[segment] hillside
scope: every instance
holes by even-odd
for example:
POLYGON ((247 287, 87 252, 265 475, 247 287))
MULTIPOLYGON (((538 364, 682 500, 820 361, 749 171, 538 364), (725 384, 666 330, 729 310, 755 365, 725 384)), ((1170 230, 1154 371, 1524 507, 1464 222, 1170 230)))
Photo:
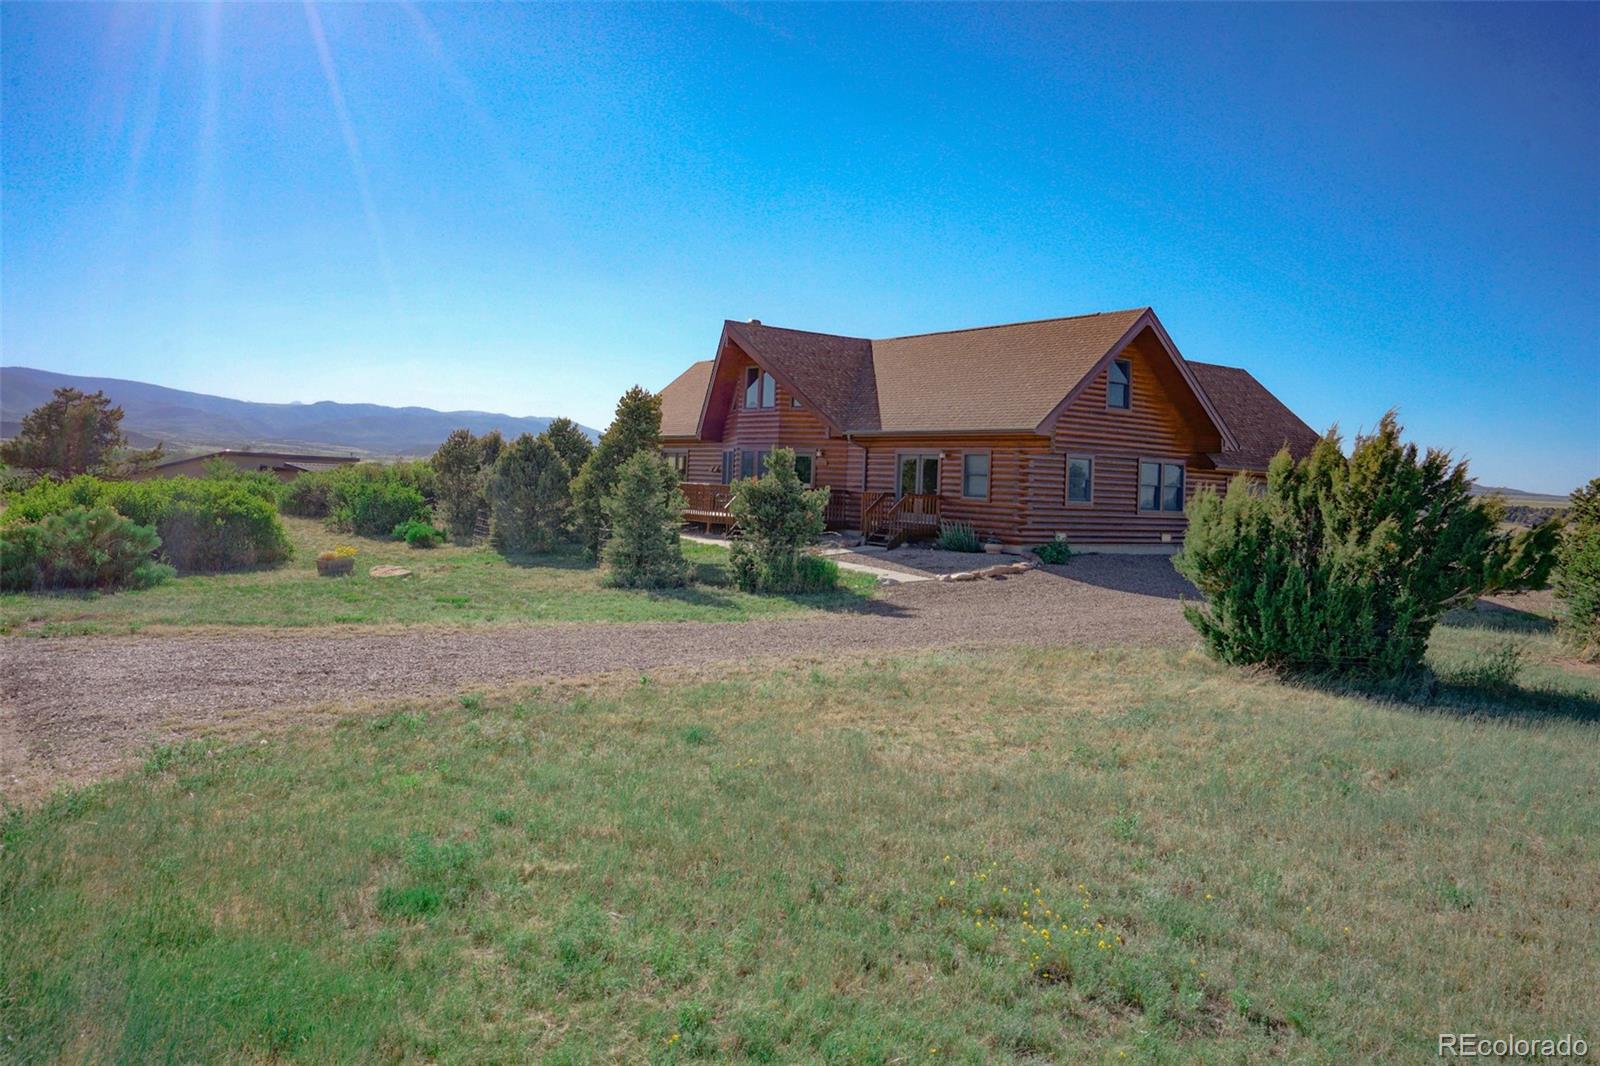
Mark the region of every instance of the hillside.
POLYGON ((539 433, 551 422, 549 416, 521 417, 481 411, 441 411, 420 407, 396 408, 373 404, 322 402, 303 404, 263 403, 219 397, 129 380, 62 374, 33 368, 0 366, 0 435, 11 436, 26 413, 48 400, 56 388, 71 386, 88 392, 101 390, 125 410, 124 430, 136 447, 162 441, 173 456, 217 448, 268 448, 309 452, 332 451, 394 456, 431 454, 453 429, 465 427, 479 434, 496 428, 509 439, 524 432, 539 433))
POLYGON ((1510 505, 1518 506, 1563 508, 1570 503, 1570 495, 1539 493, 1505 486, 1488 486, 1474 482, 1470 491, 1476 496, 1499 495, 1510 505))

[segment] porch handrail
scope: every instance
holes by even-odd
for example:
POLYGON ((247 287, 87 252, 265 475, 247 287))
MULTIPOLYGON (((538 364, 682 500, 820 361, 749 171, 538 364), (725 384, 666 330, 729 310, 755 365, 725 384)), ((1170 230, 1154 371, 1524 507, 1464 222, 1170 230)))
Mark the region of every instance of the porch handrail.
POLYGON ((891 546, 900 544, 913 533, 925 533, 939 529, 940 499, 937 494, 906 494, 894 499, 882 492, 871 506, 863 509, 862 532, 864 539, 881 533, 891 546))
POLYGON ((684 482, 679 485, 686 502, 684 513, 686 518, 697 521, 719 521, 733 518, 729 509, 732 493, 729 486, 707 483, 684 482))

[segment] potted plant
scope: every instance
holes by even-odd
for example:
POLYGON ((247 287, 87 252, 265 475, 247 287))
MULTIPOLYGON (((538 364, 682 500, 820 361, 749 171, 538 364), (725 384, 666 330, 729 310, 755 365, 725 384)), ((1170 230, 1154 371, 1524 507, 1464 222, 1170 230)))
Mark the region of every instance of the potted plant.
POLYGON ((357 550, 354 546, 341 545, 331 550, 320 553, 316 560, 317 571, 320 576, 344 576, 352 573, 357 550))

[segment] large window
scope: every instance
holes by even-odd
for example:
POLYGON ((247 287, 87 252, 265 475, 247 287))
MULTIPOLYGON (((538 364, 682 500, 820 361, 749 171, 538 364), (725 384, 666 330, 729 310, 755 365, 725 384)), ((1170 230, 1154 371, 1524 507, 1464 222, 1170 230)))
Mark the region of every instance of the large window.
POLYGON ((1093 498, 1093 460, 1089 457, 1074 456, 1068 458, 1066 499, 1070 503, 1091 503, 1093 498))
POLYGON ((939 455, 936 453, 901 455, 899 463, 897 494, 902 496, 910 494, 937 494, 939 490, 939 455))
POLYGON ((1113 408, 1128 409, 1131 405, 1131 363, 1127 360, 1113 360, 1108 367, 1107 406, 1113 408))
POLYGON ((1159 511, 1182 512, 1184 495, 1184 466, 1180 464, 1141 460, 1139 464, 1139 510, 1152 512, 1159 511))
POLYGON ((986 452, 970 452, 964 454, 962 460, 962 495, 967 498, 987 499, 989 495, 990 471, 990 454, 986 452))
POLYGON ((772 376, 755 367, 748 367, 746 373, 745 408, 771 408, 775 406, 775 381, 772 376))
POLYGON ((744 450, 742 454, 739 476, 743 478, 755 478, 764 476, 766 469, 766 462, 769 454, 769 450, 744 450))
POLYGON ((808 486, 814 484, 814 463, 813 456, 808 453, 796 453, 795 458, 795 470, 800 481, 808 486))
POLYGON ((687 464, 688 452, 680 450, 672 450, 664 453, 666 460, 680 480, 684 480, 687 475, 687 464))

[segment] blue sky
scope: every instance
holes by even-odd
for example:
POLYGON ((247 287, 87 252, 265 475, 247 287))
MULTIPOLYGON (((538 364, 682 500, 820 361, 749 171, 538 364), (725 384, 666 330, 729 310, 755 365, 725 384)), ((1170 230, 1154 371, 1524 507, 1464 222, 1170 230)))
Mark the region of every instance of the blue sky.
POLYGON ((1186 357, 1246 366, 1313 425, 1359 429, 1397 405, 1411 437, 1468 456, 1480 481, 1562 492, 1600 472, 1600 6, 781 6, 85 5, 5 3, 3 22, 3 281, 0 356, 4 363, 127 377, 255 400, 349 400, 571 416, 603 426, 618 393, 636 381, 657 388, 712 349, 724 317, 871 337, 1152 304, 1186 357))

